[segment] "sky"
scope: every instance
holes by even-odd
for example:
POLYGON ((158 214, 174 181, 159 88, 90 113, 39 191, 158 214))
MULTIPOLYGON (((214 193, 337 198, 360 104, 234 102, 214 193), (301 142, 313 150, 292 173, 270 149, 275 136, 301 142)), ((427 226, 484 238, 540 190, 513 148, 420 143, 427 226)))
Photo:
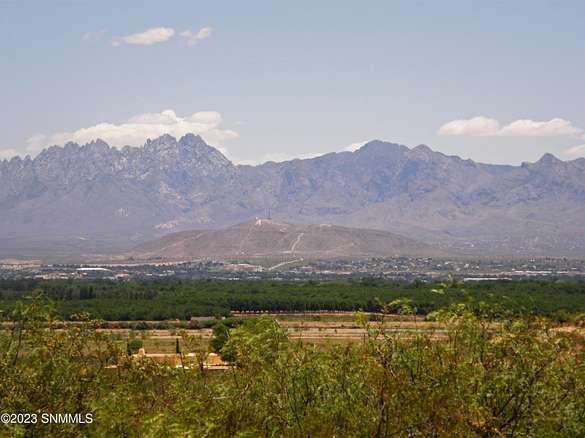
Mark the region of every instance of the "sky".
POLYGON ((35 156, 45 146, 73 141, 84 143, 99 137, 114 146, 136 145, 167 132, 175 136, 194 131, 238 164, 309 157, 333 151, 352 150, 373 138, 413 146, 425 144, 435 150, 483 162, 513 164, 537 160, 547 151, 566 161, 585 155, 585 0, 453 1, 220 1, 0 1, 0 160, 18 154, 35 156))

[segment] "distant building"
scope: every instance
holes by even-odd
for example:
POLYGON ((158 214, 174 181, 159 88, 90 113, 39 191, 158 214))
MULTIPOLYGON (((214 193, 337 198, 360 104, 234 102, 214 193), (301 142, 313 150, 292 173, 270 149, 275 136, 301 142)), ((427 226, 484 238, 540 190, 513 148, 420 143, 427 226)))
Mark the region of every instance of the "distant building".
POLYGON ((100 267, 82 267, 76 269, 76 273, 80 276, 86 278, 96 278, 100 279, 109 278, 115 278, 113 272, 109 269, 104 268, 100 267))

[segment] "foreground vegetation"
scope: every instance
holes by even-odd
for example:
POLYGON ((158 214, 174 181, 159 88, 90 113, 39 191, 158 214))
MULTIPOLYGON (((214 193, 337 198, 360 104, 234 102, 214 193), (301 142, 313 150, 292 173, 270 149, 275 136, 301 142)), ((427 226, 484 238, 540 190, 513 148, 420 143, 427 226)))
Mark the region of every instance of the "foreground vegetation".
MULTIPOLYGON (((429 290, 438 286, 424 283, 400 283, 370 280, 358 281, 333 281, 296 283, 271 281, 261 282, 238 282, 207 280, 170 280, 121 282, 103 281, 88 282, 23 280, 17 281, 0 281, 0 310, 11 311, 17 302, 34 293, 41 293, 53 302, 57 315, 66 320, 81 312, 86 312, 93 318, 109 321, 136 321, 151 320, 160 321, 172 319, 188 320, 192 317, 203 316, 227 316, 233 311, 353 311, 357 310, 374 311, 378 308, 377 299, 387 303, 403 297, 412 300, 418 314, 424 315, 453 303, 460 302, 464 297, 460 290, 448 295, 429 294, 429 290)), ((473 296, 476 302, 484 301, 512 312, 517 315, 536 315, 554 317, 561 321, 572 315, 585 311, 585 282, 570 283, 526 281, 496 281, 466 284, 467 289, 473 296)))
MULTIPOLYGON (((368 333, 363 342, 350 344, 310 345, 290 341, 275 321, 267 316, 246 319, 242 325, 230 329, 218 324, 210 346, 235 366, 226 371, 210 371, 201 365, 208 348, 197 343, 198 362, 189 368, 170 368, 145 359, 137 361, 107 335, 96 330, 100 323, 79 316, 79 323, 63 326, 43 301, 17 305, 5 316, 9 327, 0 337, 0 412, 93 413, 91 424, 8 424, 0 427, 5 436, 182 436, 237 437, 266 436, 318 437, 375 436, 470 436, 579 437, 585 435, 585 371, 582 333, 558 327, 548 319, 531 316, 518 317, 478 301, 455 283, 447 283, 428 295, 444 298, 463 295, 464 299, 440 309, 432 316, 443 324, 447 332, 438 340, 421 331, 406 338, 384 330, 384 322, 360 318, 368 333)), ((398 311, 405 315, 416 313, 411 301, 402 299, 383 306, 383 312, 398 311)), ((194 341, 184 333, 183 346, 194 341)))

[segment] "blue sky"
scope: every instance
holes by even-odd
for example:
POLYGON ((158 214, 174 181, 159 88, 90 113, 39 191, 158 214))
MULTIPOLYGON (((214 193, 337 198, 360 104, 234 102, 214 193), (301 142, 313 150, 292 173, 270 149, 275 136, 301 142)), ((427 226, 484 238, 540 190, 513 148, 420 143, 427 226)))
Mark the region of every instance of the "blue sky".
POLYGON ((310 156, 355 146, 367 140, 381 139, 413 146, 423 143, 439 151, 485 162, 516 164, 537 159, 546 151, 568 160, 585 154, 585 109, 585 2, 581 1, 265 1, 97 1, 93 2, 9 1, 0 1, 0 69, 1 159, 17 153, 34 155, 46 145, 72 139, 81 142, 98 135, 115 145, 134 144, 165 129, 174 134, 197 129, 207 141, 220 147, 237 163, 310 156))

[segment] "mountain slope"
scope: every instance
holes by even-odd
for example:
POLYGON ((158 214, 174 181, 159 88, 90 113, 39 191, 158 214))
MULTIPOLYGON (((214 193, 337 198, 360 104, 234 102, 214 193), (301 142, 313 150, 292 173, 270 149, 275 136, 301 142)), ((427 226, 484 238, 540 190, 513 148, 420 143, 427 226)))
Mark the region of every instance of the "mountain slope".
POLYGON ((354 257, 417 256, 434 256, 447 255, 444 251, 389 232, 341 227, 328 224, 314 225, 295 225, 264 219, 257 219, 219 230, 197 230, 174 233, 139 246, 132 251, 128 255, 138 259, 151 259, 155 258, 176 259, 248 257, 265 257, 270 258, 283 256, 320 259, 325 258, 354 257))
POLYGON ((585 159, 564 162, 547 153, 539 161, 518 166, 487 165, 435 152, 423 145, 414 148, 378 141, 371 141, 355 152, 330 153, 316 158, 278 163, 270 162, 257 166, 236 166, 197 136, 189 134, 179 140, 167 135, 148 142, 142 147, 112 148, 100 140, 81 146, 73 143, 47 149, 34 159, 24 158, 0 161, 0 241, 10 241, 10 250, 0 250, 13 256, 19 242, 26 241, 31 254, 38 249, 52 249, 56 241, 73 251, 120 250, 168 233, 184 230, 221 228, 269 214, 276 220, 301 224, 328 223, 350 227, 384 230, 460 252, 476 255, 585 256, 585 159))

